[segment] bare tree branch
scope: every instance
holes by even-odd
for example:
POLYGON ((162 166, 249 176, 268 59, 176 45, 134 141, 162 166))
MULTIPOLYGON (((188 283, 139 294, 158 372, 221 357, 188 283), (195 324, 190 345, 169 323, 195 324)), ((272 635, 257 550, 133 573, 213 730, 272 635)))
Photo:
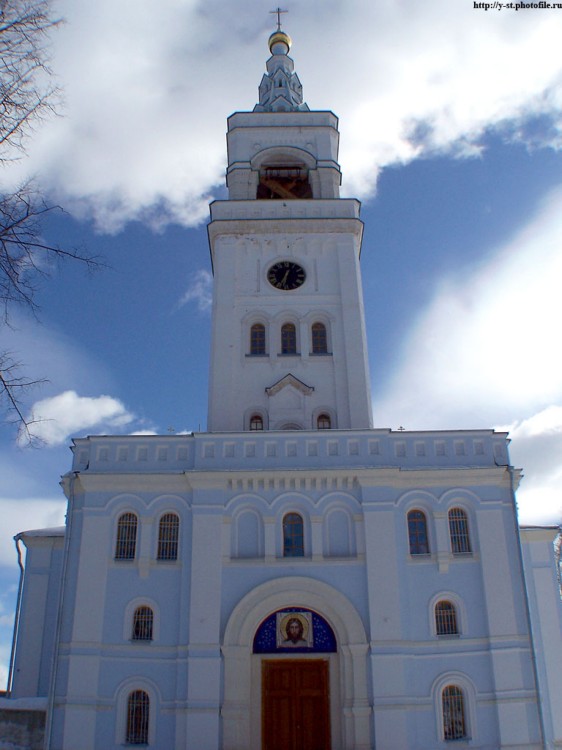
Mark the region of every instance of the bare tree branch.
POLYGON ((38 440, 31 430, 31 426, 37 420, 31 420, 24 415, 21 406, 21 393, 46 381, 43 380, 31 380, 19 374, 21 363, 14 360, 10 353, 6 352, 0 355, 0 392, 7 403, 6 411, 8 421, 17 425, 18 431, 18 440, 19 444, 38 445, 38 440))
MULTIPOLYGON (((51 0, 0 0, 0 167, 20 157, 25 150, 25 144, 44 117, 56 113, 58 91, 53 85, 48 63, 49 33, 62 22, 52 17, 51 0)), ((103 266, 103 262, 79 248, 65 248, 46 242, 42 234, 42 222, 52 210, 63 210, 58 206, 49 205, 30 182, 11 192, 0 189, 0 325, 9 325, 12 305, 24 305, 35 313, 37 308, 35 297, 38 281, 48 276, 56 261, 76 260, 90 271, 103 266)), ((34 442, 29 427, 33 423, 26 418, 22 397, 30 388, 44 381, 23 377, 20 364, 8 353, 0 353, 0 407, 4 408, 7 421, 16 423, 27 442, 34 442)))
POLYGON ((48 61, 49 32, 61 22, 52 18, 49 0, 1 0, 0 5, 0 161, 14 158, 14 151, 21 151, 33 128, 44 114, 52 112, 56 88, 52 86, 48 61))
POLYGON ((0 195, 0 302, 4 323, 8 322, 10 309, 13 303, 23 304, 32 309, 36 310, 35 295, 37 279, 48 276, 54 262, 71 259, 79 262, 90 272, 104 265, 101 260, 78 248, 65 248, 45 242, 41 233, 41 223, 45 215, 61 207, 46 204, 40 195, 29 184, 23 186, 15 192, 7 195, 0 195))

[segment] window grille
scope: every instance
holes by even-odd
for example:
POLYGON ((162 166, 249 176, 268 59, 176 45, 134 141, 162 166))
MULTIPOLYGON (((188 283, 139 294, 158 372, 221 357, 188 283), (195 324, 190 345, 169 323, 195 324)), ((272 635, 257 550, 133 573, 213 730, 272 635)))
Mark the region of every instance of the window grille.
POLYGON ((471 552, 471 547, 469 534, 467 514, 461 508, 454 508, 449 511, 449 526, 451 543, 451 547, 453 554, 466 554, 471 552))
POLYGON ((159 529, 157 558, 159 560, 177 560, 178 554, 179 520, 178 516, 174 513, 167 513, 160 518, 159 529))
POLYGON ((250 420, 250 431, 263 431, 264 428, 263 423, 263 418, 259 415, 253 415, 250 420))
POLYGON ((318 416, 317 422, 317 426, 319 430, 326 429, 331 429, 331 417, 327 414, 323 413, 318 416))
POLYGON ((117 533, 115 559, 120 560, 128 560, 135 559, 137 530, 137 518, 135 514, 131 513, 124 513, 119 517, 117 528, 117 533))
POLYGON ((148 694, 140 689, 132 692, 129 696, 128 702, 127 721, 126 744, 148 744, 149 716, 149 708, 150 704, 148 694))
POLYGON ((250 355, 266 355, 266 347, 265 326, 262 324, 255 324, 251 327, 250 334, 250 355))
POLYGON ((457 619, 455 606, 449 601, 441 601, 436 604, 435 609, 435 621, 436 633, 438 636, 449 635, 458 635, 457 619))
POLYGON ((132 640, 136 640, 151 641, 153 637, 153 612, 151 608, 146 606, 136 608, 133 619, 132 640))
POLYGON ((457 740, 467 737, 467 731, 465 718, 464 699, 462 691, 458 686, 450 685, 443 690, 442 698, 443 718, 443 731, 445 740, 457 740))
POLYGON ((312 337, 312 354, 325 354, 328 352, 327 337, 327 332, 324 324, 317 322, 312 325, 311 331, 312 337))
POLYGON ((291 323, 285 323, 281 329, 281 354, 297 354, 296 328, 295 325, 291 323))
POLYGON ((288 513, 283 520, 283 557, 300 557, 304 556, 304 527, 302 517, 296 513, 288 513))
POLYGON ((408 513, 407 517, 410 555, 424 555, 430 552, 427 530, 427 523, 425 514, 419 510, 413 510, 408 513))

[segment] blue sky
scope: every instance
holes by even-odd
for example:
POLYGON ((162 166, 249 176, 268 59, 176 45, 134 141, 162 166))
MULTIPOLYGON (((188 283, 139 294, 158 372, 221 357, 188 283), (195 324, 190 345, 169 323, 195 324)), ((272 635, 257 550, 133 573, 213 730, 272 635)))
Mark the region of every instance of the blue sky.
MULTIPOLYGON (((386 1, 358 0, 293 0, 284 24, 294 40, 292 53, 310 109, 332 109, 340 118, 343 194, 362 199, 365 228, 362 262, 375 426, 412 429, 495 428, 510 429, 512 462, 526 471, 518 498, 523 523, 559 522, 562 512, 562 360, 559 329, 562 316, 562 56, 562 10, 477 10, 471 0, 386 1)), ((83 245, 104 258, 109 267, 89 277, 71 263, 54 268, 38 290, 39 322, 22 310, 13 310, 12 328, 1 330, 2 345, 48 382, 28 394, 25 410, 47 418, 37 429, 45 444, 40 450, 20 447, 10 426, 0 431, 2 537, 0 547, 0 663, 8 660, 17 573, 13 534, 25 529, 62 524, 65 510, 58 478, 69 469, 71 436, 100 433, 205 430, 211 279, 205 223, 211 198, 224 198, 226 116, 236 110, 252 110, 267 56, 267 37, 273 26, 268 2, 168 0, 159 3, 63 0, 57 4, 67 23, 54 33, 52 66, 64 94, 63 116, 43 123, 30 142, 28 158, 4 170, 7 183, 33 174, 45 192, 67 210, 45 224, 45 237, 62 244, 83 245)))

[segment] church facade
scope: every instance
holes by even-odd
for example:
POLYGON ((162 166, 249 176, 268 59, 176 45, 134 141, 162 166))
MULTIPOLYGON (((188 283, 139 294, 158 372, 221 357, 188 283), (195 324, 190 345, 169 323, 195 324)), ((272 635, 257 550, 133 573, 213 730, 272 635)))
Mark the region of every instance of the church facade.
POLYGON ((491 430, 408 432, 373 428, 360 271, 362 228, 357 200, 339 198, 338 121, 332 112, 309 111, 290 57, 290 37, 279 29, 269 37, 270 55, 254 112, 237 112, 228 119, 228 200, 213 202, 208 230, 214 277, 208 432, 189 435, 92 437, 73 440, 73 465, 62 481, 69 504, 65 528, 22 532, 17 539, 27 550, 10 683, 10 699, 44 699, 45 747, 51 750, 106 750, 136 745, 179 750, 425 750, 455 746, 490 750, 562 747, 562 712, 555 707, 562 692, 561 604, 554 554, 555 527, 518 530, 514 497, 519 475, 509 462, 507 434, 491 430))

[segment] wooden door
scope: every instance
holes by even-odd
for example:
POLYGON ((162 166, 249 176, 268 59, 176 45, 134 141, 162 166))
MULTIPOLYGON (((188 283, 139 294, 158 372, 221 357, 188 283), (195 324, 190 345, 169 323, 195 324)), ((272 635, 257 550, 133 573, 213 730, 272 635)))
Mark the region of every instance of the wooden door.
POLYGON ((330 750, 329 664, 327 660, 309 660, 287 659, 286 660, 262 661, 262 750, 330 750))

